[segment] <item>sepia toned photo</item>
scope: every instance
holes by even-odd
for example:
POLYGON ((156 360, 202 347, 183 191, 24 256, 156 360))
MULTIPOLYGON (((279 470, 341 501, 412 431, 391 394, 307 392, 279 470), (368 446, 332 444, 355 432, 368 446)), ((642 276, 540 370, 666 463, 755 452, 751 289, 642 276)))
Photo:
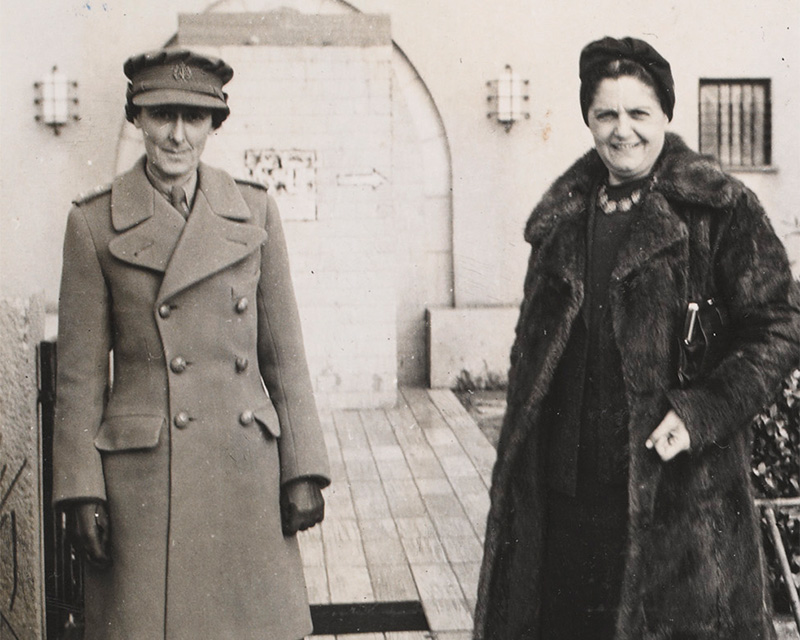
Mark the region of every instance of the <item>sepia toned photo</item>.
POLYGON ((776 0, 657 4, 528 0, 64 0, 0 1, 0 192, 0 640, 787 640, 800 638, 800 224, 795 204, 800 182, 799 5, 776 0))

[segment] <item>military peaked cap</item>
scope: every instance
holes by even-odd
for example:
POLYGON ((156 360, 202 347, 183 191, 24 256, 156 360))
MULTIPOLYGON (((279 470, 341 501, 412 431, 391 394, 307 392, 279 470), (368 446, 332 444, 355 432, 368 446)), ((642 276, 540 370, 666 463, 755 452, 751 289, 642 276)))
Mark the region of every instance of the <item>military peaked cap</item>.
POLYGON ((182 49, 162 49, 137 55, 130 58, 124 63, 124 72, 130 81, 128 87, 128 102, 137 106, 182 105, 221 110, 228 114, 227 95, 221 88, 233 77, 233 69, 222 60, 182 49))

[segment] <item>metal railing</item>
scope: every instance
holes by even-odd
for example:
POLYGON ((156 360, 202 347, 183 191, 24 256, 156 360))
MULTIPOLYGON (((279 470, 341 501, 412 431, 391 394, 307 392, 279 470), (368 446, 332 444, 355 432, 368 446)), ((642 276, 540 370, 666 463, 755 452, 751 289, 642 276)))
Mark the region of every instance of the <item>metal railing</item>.
POLYGON ((800 632, 800 597, 794 585, 794 580, 790 563, 777 522, 776 511, 800 511, 800 498, 778 498, 774 499, 757 499, 756 503, 761 509, 767 521, 770 536, 776 553, 784 583, 798 632, 800 632))

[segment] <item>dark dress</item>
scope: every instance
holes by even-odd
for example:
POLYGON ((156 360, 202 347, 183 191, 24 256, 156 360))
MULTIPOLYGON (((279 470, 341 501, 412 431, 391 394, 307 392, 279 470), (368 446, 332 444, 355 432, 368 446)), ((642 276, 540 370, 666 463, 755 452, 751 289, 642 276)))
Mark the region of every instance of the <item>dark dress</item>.
MULTIPOLYGON (((549 427, 547 458, 549 484, 546 514, 547 522, 542 584, 548 585, 542 596, 541 640, 603 640, 613 638, 623 572, 628 514, 627 474, 628 456, 627 412, 620 357, 615 344, 608 302, 609 284, 620 248, 625 242, 638 207, 634 205, 628 210, 605 214, 596 206, 591 206, 588 224, 584 306, 573 327, 564 353, 557 369, 546 405, 549 427)), ((646 185, 646 180, 606 188, 610 200, 620 200, 646 185)))

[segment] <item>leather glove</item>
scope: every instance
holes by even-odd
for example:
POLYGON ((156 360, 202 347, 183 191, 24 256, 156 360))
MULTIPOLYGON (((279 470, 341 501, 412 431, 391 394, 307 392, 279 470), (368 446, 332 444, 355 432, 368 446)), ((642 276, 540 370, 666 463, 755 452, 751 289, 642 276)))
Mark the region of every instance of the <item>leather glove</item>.
POLYGON ((98 568, 108 568, 112 563, 110 552, 111 532, 110 520, 105 502, 94 500, 85 500, 68 505, 65 509, 67 520, 67 537, 77 551, 89 564, 98 568))
POLYGON ((324 517, 324 499, 318 483, 311 478, 300 478, 281 487, 281 512, 282 528, 284 536, 292 536, 301 530, 305 530, 322 521, 324 517))

